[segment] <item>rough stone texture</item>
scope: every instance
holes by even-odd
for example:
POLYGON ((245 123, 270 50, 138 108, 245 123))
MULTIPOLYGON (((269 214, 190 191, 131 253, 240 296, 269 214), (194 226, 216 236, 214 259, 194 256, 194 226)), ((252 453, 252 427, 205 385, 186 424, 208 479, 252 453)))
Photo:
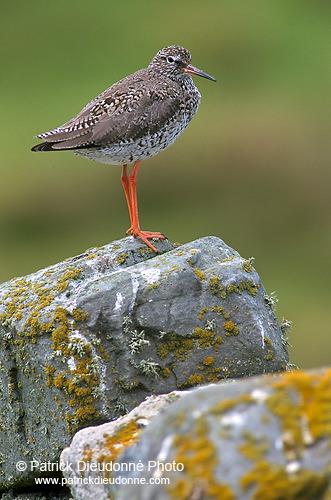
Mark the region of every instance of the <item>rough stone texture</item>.
POLYGON ((161 254, 156 254, 139 241, 130 237, 98 249, 92 249, 81 255, 23 278, 13 280, 0 286, 0 458, 2 465, 0 476, 0 488, 29 484, 36 473, 16 471, 15 464, 20 460, 56 461, 74 433, 81 428, 115 419, 129 411, 151 394, 160 394, 222 379, 285 370, 288 358, 281 331, 257 273, 248 262, 218 238, 208 237, 176 248, 166 241, 156 242, 161 254))
POLYGON ((73 500, 69 489, 65 487, 61 488, 57 488, 53 486, 47 486, 43 488, 34 488, 24 489, 20 491, 14 490, 10 490, 2 494, 2 496, 0 491, 0 500, 73 500))
POLYGON ((163 409, 191 391, 174 391, 168 395, 151 396, 127 415, 119 418, 115 421, 98 426, 84 428, 76 433, 70 446, 64 449, 60 458, 64 471, 64 476, 67 480, 69 485, 76 482, 72 489, 75 500, 82 500, 86 498, 97 499, 107 498, 107 492, 103 483, 94 479, 100 477, 100 470, 90 470, 89 464, 107 463, 111 465, 123 449, 133 443, 139 438, 140 434, 149 424, 152 419, 163 409), (86 484, 80 479, 86 477, 86 484), (93 478, 93 482, 88 482, 88 478, 93 478))
MULTIPOLYGON (((137 441, 134 432, 134 418, 111 436, 104 436, 102 429, 97 427, 86 433, 87 441, 75 438, 64 456, 71 460, 73 472, 64 472, 69 482, 91 476, 94 480, 115 481, 115 485, 107 484, 98 487, 98 500, 114 499, 119 500, 164 500, 176 499, 231 500, 328 500, 331 494, 331 368, 312 372, 297 371, 277 376, 269 375, 219 383, 192 390, 155 417, 137 441), (116 456, 115 442, 126 449, 120 456, 116 456), (98 439, 104 444, 97 451, 95 443, 98 439), (113 471, 103 471, 107 464, 112 464, 113 471), (81 470, 84 464, 88 473, 78 471, 78 462, 81 470), (136 481, 134 485, 127 484, 129 480, 136 481), (90 442, 94 452, 89 454, 90 442), (145 484, 138 484, 137 480, 144 480, 145 484), (152 478, 157 484, 148 484, 152 478), (169 480, 168 485, 161 484, 165 480, 169 480), (129 466, 132 472, 125 472, 129 466), (99 470, 93 471, 94 465, 99 470)), ((71 489, 75 500, 91 500, 95 498, 92 486, 72 485, 71 489)))

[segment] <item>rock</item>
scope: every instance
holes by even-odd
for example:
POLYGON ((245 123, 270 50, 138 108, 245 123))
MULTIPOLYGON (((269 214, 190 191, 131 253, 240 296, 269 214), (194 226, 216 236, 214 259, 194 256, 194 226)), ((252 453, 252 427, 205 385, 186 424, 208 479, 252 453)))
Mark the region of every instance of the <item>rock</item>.
POLYGON ((29 488, 27 489, 18 491, 14 490, 10 490, 2 494, 2 496, 0 492, 0 500, 73 500, 70 494, 70 490, 64 487, 62 488, 58 488, 52 485, 52 487, 29 488))
POLYGON ((207 237, 176 248, 167 241, 159 241, 157 245, 160 253, 156 254, 139 241, 130 237, 97 249, 91 249, 83 254, 25 277, 13 280, 0 286, 0 450, 2 461, 0 488, 23 486, 31 483, 39 472, 30 468, 31 460, 55 462, 76 431, 84 427, 113 420, 131 410, 151 394, 161 394, 223 379, 284 370, 287 366, 288 358, 280 327, 271 308, 258 275, 249 262, 216 237, 207 237), (26 471, 18 471, 15 464, 22 459, 27 465, 26 471))
POLYGON ((101 469, 98 470, 98 464, 107 462, 106 469, 111 468, 117 457, 123 449, 136 441, 139 437, 142 430, 146 428, 155 415, 181 397, 191 391, 175 391, 167 395, 151 396, 127 415, 119 418, 115 421, 106 423, 98 426, 84 428, 76 433, 70 446, 64 449, 60 459, 62 464, 64 479, 72 489, 75 500, 84 500, 87 498, 96 499, 108 498, 104 484, 100 480, 101 469), (92 462, 95 466, 89 467, 92 462))
POLYGON ((73 470, 65 473, 68 482, 81 481, 88 477, 95 481, 103 482, 98 488, 96 497, 92 485, 70 485, 74 500, 104 500, 111 498, 118 500, 150 500, 195 499, 213 500, 218 499, 309 500, 326 500, 331 495, 331 456, 330 451, 331 429, 331 368, 312 372, 297 371, 276 376, 268 375, 213 384, 192 390, 156 416, 137 439, 132 432, 135 418, 119 428, 114 429, 113 434, 103 434, 103 426, 79 432, 63 456, 70 459, 73 470), (117 456, 115 443, 126 447, 121 455, 117 456))

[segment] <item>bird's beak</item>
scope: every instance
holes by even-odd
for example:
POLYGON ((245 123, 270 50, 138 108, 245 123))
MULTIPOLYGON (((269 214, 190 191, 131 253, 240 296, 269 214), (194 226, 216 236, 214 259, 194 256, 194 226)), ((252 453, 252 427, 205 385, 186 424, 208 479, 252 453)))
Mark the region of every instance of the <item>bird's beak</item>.
POLYGON ((208 79, 214 81, 216 81, 216 79, 201 70, 197 68, 192 65, 188 65, 182 69, 187 73, 189 73, 197 75, 208 79))

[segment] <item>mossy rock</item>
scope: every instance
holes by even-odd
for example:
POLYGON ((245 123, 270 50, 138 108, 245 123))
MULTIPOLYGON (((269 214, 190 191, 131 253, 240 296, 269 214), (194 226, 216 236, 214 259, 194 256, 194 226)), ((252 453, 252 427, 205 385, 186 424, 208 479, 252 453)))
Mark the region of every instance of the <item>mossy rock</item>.
POLYGON ((28 484, 38 472, 28 469, 24 472, 16 471, 15 464, 20 460, 56 461, 75 432, 84 427, 112 420, 129 411, 151 394, 160 394, 218 380, 284 370, 287 366, 288 358, 280 327, 270 306, 265 299, 266 295, 258 275, 249 262, 216 237, 208 237, 177 247, 166 241, 158 241, 158 255, 137 239, 129 237, 103 247, 94 249, 26 277, 13 280, 0 286, 0 454, 5 453, 0 488, 28 484))
MULTIPOLYGON (((215 384, 193 390, 153 419, 148 428, 133 445, 129 445, 118 458, 112 477, 112 485, 105 485, 97 498, 107 500, 109 493, 114 498, 142 500, 177 500, 187 498, 238 500, 328 500, 331 495, 331 455, 330 451, 331 435, 331 368, 312 371, 295 371, 277 376, 252 377, 248 379, 215 384), (127 464, 131 467, 131 471, 125 471, 127 464)), ((86 493, 85 499, 94 498, 86 493)))

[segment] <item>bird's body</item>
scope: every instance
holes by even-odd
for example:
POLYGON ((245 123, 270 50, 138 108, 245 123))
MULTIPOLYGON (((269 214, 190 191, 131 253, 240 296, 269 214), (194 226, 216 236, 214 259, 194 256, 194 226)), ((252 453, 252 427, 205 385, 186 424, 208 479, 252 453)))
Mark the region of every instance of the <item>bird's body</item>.
POLYGON ((114 84, 85 106, 80 113, 60 127, 36 136, 46 141, 32 148, 33 151, 73 150, 77 154, 102 163, 117 165, 123 165, 122 181, 128 204, 132 227, 127 231, 136 236, 140 236, 152 249, 156 250, 147 239, 163 236, 159 233, 149 233, 145 238, 139 226, 136 203, 135 185, 140 161, 152 157, 172 144, 184 130, 198 109, 201 96, 193 81, 190 72, 213 80, 215 79, 190 64, 191 56, 187 50, 178 46, 170 46, 159 51, 147 68, 139 70, 114 84), (126 165, 134 161, 135 165, 130 177, 126 171, 126 165), (134 182, 129 180, 132 175, 134 182))
POLYGON ((172 144, 184 130, 193 117, 198 108, 201 96, 198 90, 194 85, 192 79, 183 87, 169 79, 164 78, 161 83, 157 78, 150 75, 148 69, 141 70, 115 84, 98 97, 95 106, 101 106, 107 116, 111 117, 113 123, 112 138, 107 134, 103 141, 98 141, 99 147, 84 148, 74 152, 102 163, 113 164, 126 164, 152 157, 172 144), (124 85, 130 89, 130 95, 121 94, 121 85, 124 85), (148 86, 141 88, 141 82, 148 81, 148 86), (118 127, 113 124, 119 121, 118 127))

